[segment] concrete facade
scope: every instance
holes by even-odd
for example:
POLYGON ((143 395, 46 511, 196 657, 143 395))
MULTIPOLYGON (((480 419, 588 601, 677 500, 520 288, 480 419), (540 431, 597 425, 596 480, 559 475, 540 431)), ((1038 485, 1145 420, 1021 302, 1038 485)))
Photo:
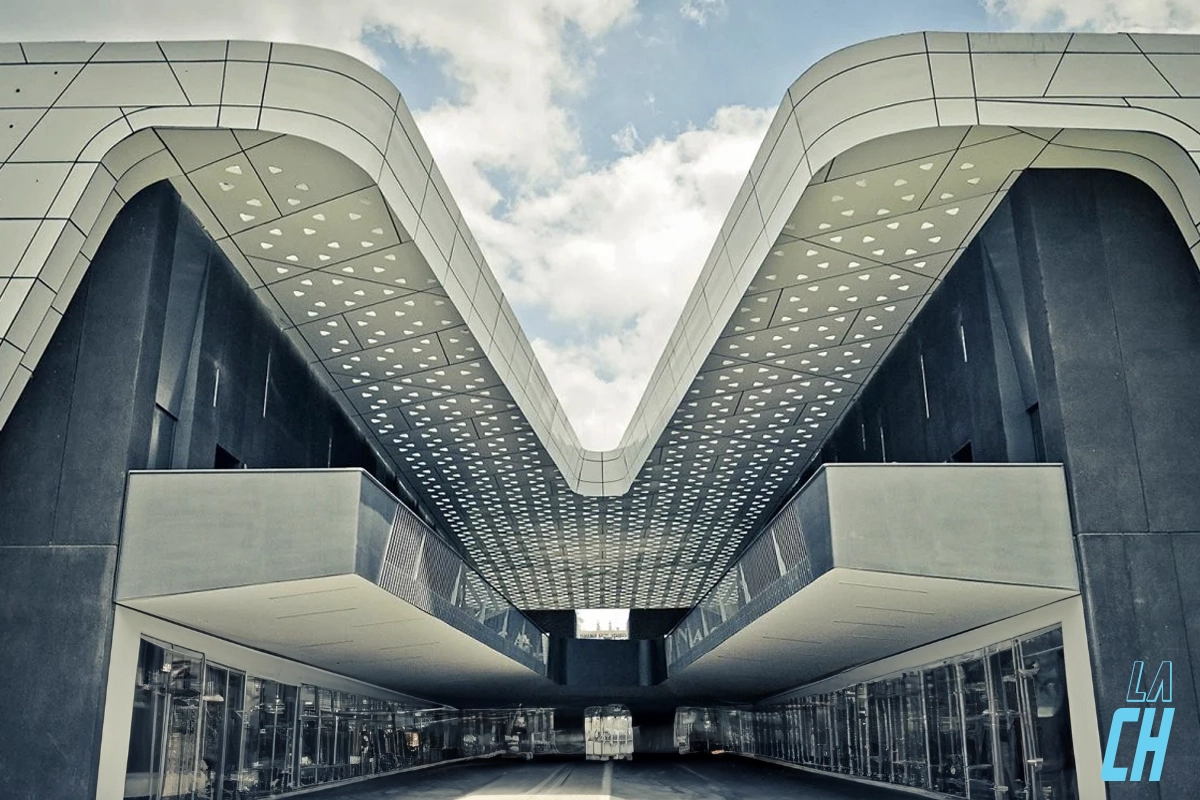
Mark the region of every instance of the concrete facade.
MULTIPOLYGON (((359 469, 443 543, 445 556, 522 610, 633 606, 664 619, 706 602, 728 577, 748 604, 754 594, 746 565, 766 551, 760 537, 801 486, 826 482, 838 462, 1061 463, 1063 541, 1005 540, 1002 525, 977 547, 981 561, 1046 557, 1044 563, 991 565, 1001 583, 1080 594, 1087 634, 1069 637, 1075 664, 1087 652, 1100 732, 1124 695, 1133 660, 1175 663, 1175 734, 1162 782, 1107 786, 1110 798, 1184 797, 1200 740, 1200 689, 1192 678, 1200 588, 1193 574, 1200 526, 1195 379, 1200 363, 1200 170, 1200 37, 924 34, 873 41, 826 57, 790 87, 620 447, 603 454, 582 449, 394 86, 359 63, 325 51, 255 42, 0 45, 0 87, 14 90, 0 113, 13 120, 0 144, 0 618, 19 643, 0 657, 0 680, 29 694, 12 724, 31 735, 0 738, 0 794, 82 798, 98 793, 99 758, 111 725, 115 659, 128 668, 137 637, 113 622, 131 608, 271 652, 277 671, 304 654, 252 639, 238 603, 265 604, 270 583, 348 576, 374 581, 384 521, 339 551, 325 534, 351 519, 331 502, 307 516, 313 530, 275 529, 273 545, 312 549, 275 577, 238 558, 221 576, 204 575, 204 547, 246 544, 236 527, 185 543, 189 523, 136 528, 137 553, 122 549, 128 513, 156 511, 126 492, 131 469, 359 469), (66 752, 69 764, 48 788, 44 768, 66 752), (227 591, 199 613, 186 594, 227 591), (48 730, 39 715, 54 700, 60 719, 48 730)), ((980 583, 982 572, 940 572, 952 513, 931 515, 938 525, 892 526, 861 499, 838 514, 830 498, 823 511, 840 523, 847 569, 980 583)), ((653 637, 625 644, 602 674, 588 668, 590 643, 565 643, 549 671, 561 688, 528 683, 529 691, 579 701, 585 684, 661 702, 711 696, 717 684, 664 682, 653 637)), ((945 467, 879 468, 873 490, 900 496, 889 471, 919 486, 945 467)), ((830 593, 805 614, 825 623, 849 606, 830 593)), ((754 647, 754 627, 778 602, 716 646, 754 647)), ((407 691, 401 670, 352 680, 407 691)), ((894 657, 860 646, 838 669, 894 657)), ((751 669, 722 664, 720 679, 736 685, 751 669)))

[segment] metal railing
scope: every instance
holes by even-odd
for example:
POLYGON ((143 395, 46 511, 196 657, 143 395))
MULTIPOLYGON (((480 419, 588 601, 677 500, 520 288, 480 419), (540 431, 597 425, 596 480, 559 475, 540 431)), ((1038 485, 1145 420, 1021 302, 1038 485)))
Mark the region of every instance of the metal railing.
POLYGON ((548 637, 473 569, 465 558, 370 474, 360 469, 133 471, 129 476, 123 532, 124 542, 117 590, 118 600, 123 600, 353 573, 544 676, 546 672, 548 637))
POLYGON ((1061 464, 960 464, 956 463, 852 464, 825 464, 803 485, 737 557, 713 587, 666 637, 668 672, 683 669, 832 568, 841 568, 1078 591, 1078 586, 1065 479, 1061 464))
POLYGON ((665 638, 668 669, 677 669, 693 661, 729 635, 747 624, 765 610, 814 580, 815 576, 801 514, 801 496, 810 484, 806 484, 778 513, 709 591, 665 638))
POLYGON ((441 619, 509 656, 545 674, 549 637, 527 618, 465 561, 455 550, 432 531, 408 508, 398 503, 379 577, 379 585, 388 592, 441 619))

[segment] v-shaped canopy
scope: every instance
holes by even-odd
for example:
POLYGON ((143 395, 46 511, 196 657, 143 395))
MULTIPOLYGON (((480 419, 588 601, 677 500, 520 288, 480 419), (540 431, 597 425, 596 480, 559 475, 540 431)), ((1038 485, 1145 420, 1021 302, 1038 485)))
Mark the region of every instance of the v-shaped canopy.
POLYGON ((394 86, 349 57, 308 47, 240 42, 0 45, 0 109, 12 125, 0 128, 0 419, 8 417, 110 223, 127 198, 152 182, 168 178, 351 415, 407 477, 490 580, 521 608, 689 607, 713 584, 740 543, 776 510, 874 368, 1024 168, 1102 166, 1132 173, 1158 190, 1195 253, 1200 215, 1200 178, 1192 154, 1200 151, 1200 36, 980 35, 929 33, 876 40, 835 53, 807 70, 785 96, 619 447, 605 452, 584 450, 394 86))

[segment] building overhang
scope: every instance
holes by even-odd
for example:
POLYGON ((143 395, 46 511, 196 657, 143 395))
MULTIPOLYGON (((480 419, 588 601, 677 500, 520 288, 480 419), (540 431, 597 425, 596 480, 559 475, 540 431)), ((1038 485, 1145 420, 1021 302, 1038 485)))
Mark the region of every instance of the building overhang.
POLYGON ((250 42, 0 44, 0 83, 22 89, 3 102, 14 126, 0 137, 0 423, 9 416, 116 213, 134 192, 168 178, 352 417, 416 487, 486 575, 524 608, 689 606, 714 582, 737 549, 776 510, 863 383, 1025 168, 1100 167, 1129 172, 1158 191, 1195 254, 1199 242, 1200 36, 917 33, 866 42, 832 54, 806 71, 787 91, 619 447, 603 452, 583 448, 394 85, 350 57, 313 48, 250 42), (603 561, 571 554, 609 552, 603 561))
POLYGON ((431 698, 461 702, 481 693, 495 695, 498 684, 523 697, 546 687, 547 636, 507 602, 398 501, 361 470, 231 471, 136 472, 129 474, 116 593, 119 604, 246 645, 364 681, 431 698))
POLYGON ((1054 603, 1079 593, 1065 481, 1061 465, 837 465, 825 465, 670 636, 668 648, 669 687, 679 694, 703 693, 719 697, 762 697, 1054 603))

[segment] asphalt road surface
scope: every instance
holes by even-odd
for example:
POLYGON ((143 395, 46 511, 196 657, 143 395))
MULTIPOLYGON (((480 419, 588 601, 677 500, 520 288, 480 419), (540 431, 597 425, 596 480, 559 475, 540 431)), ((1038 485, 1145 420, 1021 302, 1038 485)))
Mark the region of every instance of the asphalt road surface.
POLYGON ((685 757, 673 759, 638 759, 632 762, 597 762, 557 760, 526 762, 492 760, 391 776, 311 794, 314 800, 514 800, 521 798, 539 798, 543 800, 786 800, 905 800, 910 794, 814 775, 776 765, 735 758, 685 757))

